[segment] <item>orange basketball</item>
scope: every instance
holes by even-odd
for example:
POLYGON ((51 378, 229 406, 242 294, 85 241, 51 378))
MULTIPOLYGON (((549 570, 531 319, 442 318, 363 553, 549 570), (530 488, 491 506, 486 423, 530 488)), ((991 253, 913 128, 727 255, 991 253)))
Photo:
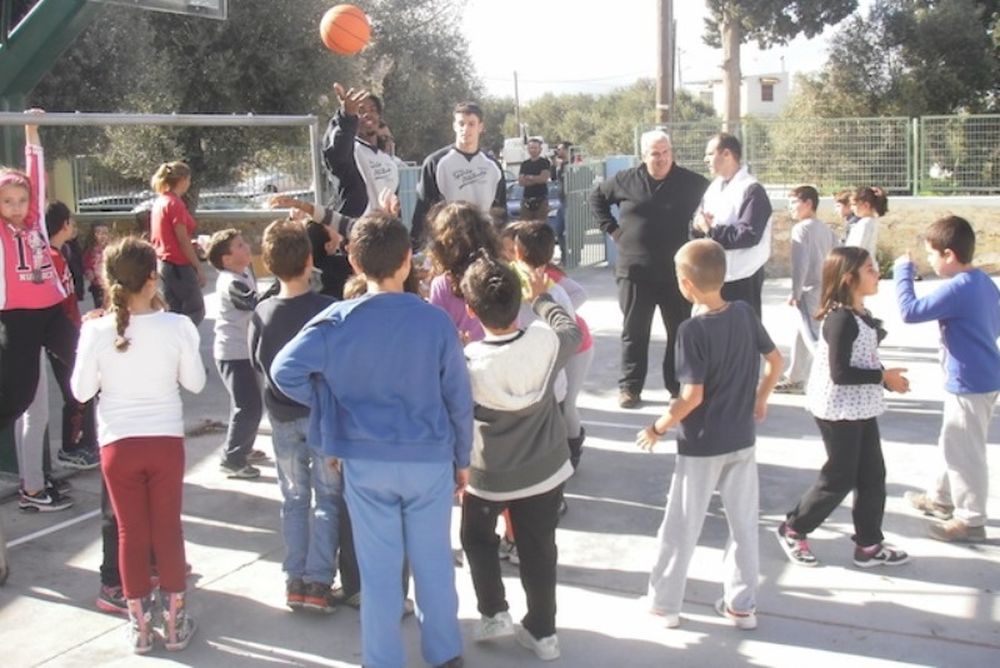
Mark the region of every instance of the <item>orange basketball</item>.
POLYGON ((323 42, 330 51, 342 55, 352 55, 361 51, 369 42, 371 31, 370 23, 366 14, 359 8, 350 4, 341 4, 333 7, 324 14, 320 23, 320 35, 323 42))

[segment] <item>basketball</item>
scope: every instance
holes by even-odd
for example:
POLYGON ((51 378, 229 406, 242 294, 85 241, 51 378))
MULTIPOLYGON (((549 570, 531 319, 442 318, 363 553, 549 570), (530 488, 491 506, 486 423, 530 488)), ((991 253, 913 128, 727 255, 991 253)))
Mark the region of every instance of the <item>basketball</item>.
POLYGON ((325 46, 334 53, 342 55, 352 55, 361 51, 369 42, 371 31, 370 23, 366 14, 359 8, 350 4, 341 4, 333 7, 324 14, 320 23, 320 36, 325 46))

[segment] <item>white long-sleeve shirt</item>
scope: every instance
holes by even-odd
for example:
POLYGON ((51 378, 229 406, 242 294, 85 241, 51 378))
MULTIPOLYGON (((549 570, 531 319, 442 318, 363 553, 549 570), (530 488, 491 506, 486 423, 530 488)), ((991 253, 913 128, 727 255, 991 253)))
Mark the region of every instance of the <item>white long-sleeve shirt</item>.
POLYGON ((117 336, 115 316, 111 315, 87 321, 83 325, 77 351, 76 363, 71 378, 71 390, 78 401, 86 401, 101 392, 97 404, 98 444, 104 446, 124 438, 140 436, 184 436, 184 430, 180 386, 194 393, 200 392, 206 381, 205 368, 199 353, 199 334, 187 316, 167 312, 155 312, 131 316, 124 335, 131 341, 127 351, 118 351, 113 344, 117 336))

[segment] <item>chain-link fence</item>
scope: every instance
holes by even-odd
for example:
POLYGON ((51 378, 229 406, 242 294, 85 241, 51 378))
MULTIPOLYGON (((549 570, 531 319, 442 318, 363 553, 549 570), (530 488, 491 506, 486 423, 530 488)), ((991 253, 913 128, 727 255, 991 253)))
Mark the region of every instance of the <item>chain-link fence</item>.
MULTIPOLYGON (((764 120, 749 119, 742 121, 736 132, 743 144, 743 158, 757 178, 771 190, 787 189, 803 183, 813 184, 824 193, 864 184, 878 185, 895 194, 909 194, 912 189, 912 124, 907 118, 851 118, 842 119, 764 120)), ((665 129, 670 133, 677 163, 707 175, 704 160, 706 142, 720 130, 716 120, 669 124, 665 129)))
POLYGON ((937 195, 942 194, 975 194, 1000 193, 1000 115, 977 115, 973 116, 942 116, 921 118, 917 130, 919 147, 915 194, 937 195))

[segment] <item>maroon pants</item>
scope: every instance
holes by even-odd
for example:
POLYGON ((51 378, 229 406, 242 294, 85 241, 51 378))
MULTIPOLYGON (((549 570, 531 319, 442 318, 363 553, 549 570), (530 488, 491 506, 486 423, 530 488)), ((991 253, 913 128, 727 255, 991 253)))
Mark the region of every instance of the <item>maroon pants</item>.
POLYGON ((151 592, 150 553, 154 555, 162 591, 174 593, 185 591, 185 553, 181 522, 182 491, 184 467, 184 447, 182 437, 148 436, 121 439, 101 448, 101 467, 119 526, 119 567, 126 598, 143 598, 151 592))

